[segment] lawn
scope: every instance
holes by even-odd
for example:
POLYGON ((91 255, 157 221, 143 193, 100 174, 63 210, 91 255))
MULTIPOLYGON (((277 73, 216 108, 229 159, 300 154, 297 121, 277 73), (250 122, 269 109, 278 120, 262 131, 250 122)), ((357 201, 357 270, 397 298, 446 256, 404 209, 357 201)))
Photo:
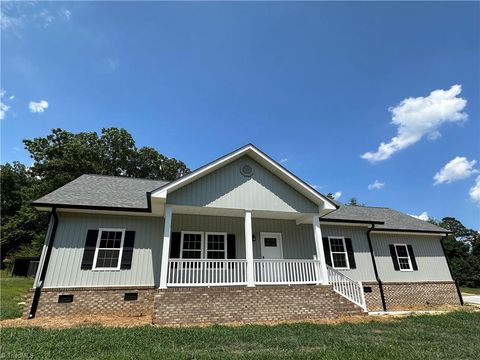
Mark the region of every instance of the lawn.
POLYGON ((21 328, 2 328, 0 336, 3 357, 27 356, 31 358, 77 359, 98 358, 102 359, 199 358, 219 359, 232 358, 280 358, 373 359, 477 359, 480 348, 478 337, 480 330, 480 312, 459 311, 441 315, 425 315, 387 320, 377 320, 361 323, 321 324, 295 324, 271 326, 252 325, 237 327, 218 326, 189 328, 166 328, 151 326, 128 328, 99 327, 82 327, 63 329, 21 328))
POLYGON ((462 294, 469 294, 476 295, 480 295, 480 288, 474 288, 464 287, 459 288, 461 289, 462 294))
POLYGON ((0 273, 0 319, 7 319, 21 317, 24 306, 24 304, 18 304, 24 302, 29 288, 31 288, 33 283, 33 279, 25 277, 12 277, 6 272, 3 269, 0 273))

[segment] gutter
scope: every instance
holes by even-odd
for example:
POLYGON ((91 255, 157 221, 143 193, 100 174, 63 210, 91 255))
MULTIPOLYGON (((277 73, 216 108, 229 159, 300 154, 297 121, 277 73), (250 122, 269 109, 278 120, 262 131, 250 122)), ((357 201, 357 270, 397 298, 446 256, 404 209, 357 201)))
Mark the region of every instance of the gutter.
POLYGON ((454 280, 458 297, 459 297, 460 303, 463 307, 464 304, 464 301, 462 296, 458 282, 458 281, 454 276, 452 271, 450 262, 447 256, 446 255, 445 249, 443 241, 449 236, 449 233, 445 233, 445 235, 444 237, 440 239, 440 241, 443 253, 446 260, 451 277, 454 280))
POLYGON ((42 266, 40 270, 40 275, 37 281, 35 291, 30 310, 28 317, 28 319, 33 319, 35 316, 39 301, 41 292, 46 274, 52 250, 55 236, 58 224, 58 217, 55 206, 52 210, 53 223, 47 245, 47 248, 42 266))
POLYGON ((379 276, 375 258, 372 245, 370 233, 375 227, 375 223, 372 223, 370 228, 368 229, 367 234, 368 243, 371 257, 373 265, 375 276, 379 286, 380 294, 382 303, 382 307, 384 312, 388 310, 387 309, 385 297, 384 293, 383 284, 379 276))

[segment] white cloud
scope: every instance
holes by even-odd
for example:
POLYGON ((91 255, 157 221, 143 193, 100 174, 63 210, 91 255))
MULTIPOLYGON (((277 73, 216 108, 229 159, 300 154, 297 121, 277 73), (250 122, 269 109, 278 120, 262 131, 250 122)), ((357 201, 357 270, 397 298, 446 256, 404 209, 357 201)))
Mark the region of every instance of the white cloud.
POLYGON ((378 189, 382 189, 385 185, 385 183, 384 182, 380 182, 377 180, 374 181, 374 182, 368 185, 368 190, 378 189))
POLYGON ((477 176, 475 183, 475 185, 470 188, 469 193, 471 200, 477 204, 479 207, 480 205, 480 176, 477 176))
POLYGON ((279 163, 283 164, 284 163, 288 162, 289 159, 287 158, 283 158, 279 160, 279 163))
POLYGON ((61 9, 59 14, 61 18, 65 21, 69 21, 71 17, 72 13, 67 9, 61 9))
POLYGON ((341 197, 342 193, 341 191, 338 191, 334 193, 333 196, 335 200, 337 200, 341 197))
POLYGON ((0 120, 1 120, 5 119, 6 115, 6 114, 10 108, 10 106, 9 106, 3 102, 3 98, 6 92, 4 89, 0 89, 0 120))
POLYGON ((42 100, 38 102, 31 101, 29 104, 29 106, 30 112, 35 113, 42 113, 47 109, 49 105, 47 101, 46 100, 42 100))
POLYGON ((427 212, 425 211, 423 212, 419 215, 418 216, 416 215, 409 215, 420 220, 427 221, 429 220, 429 217, 427 212))
POLYGON ((449 122, 459 122, 467 120, 468 114, 460 112, 465 108, 467 101, 461 97, 457 97, 461 92, 461 85, 454 85, 448 90, 433 90, 428 97, 407 98, 395 107, 388 109, 392 114, 392 124, 398 126, 397 133, 388 143, 381 142, 376 152, 367 152, 360 156, 371 162, 376 162, 385 160, 391 157, 393 154, 414 144, 426 136, 431 140, 433 140, 441 136, 438 129, 443 124, 449 122))
POLYGON ((434 185, 437 185, 443 183, 449 183, 467 178, 478 171, 472 167, 476 164, 476 160, 468 161, 467 157, 457 157, 452 160, 445 165, 440 171, 435 174, 434 179, 435 180, 434 185))

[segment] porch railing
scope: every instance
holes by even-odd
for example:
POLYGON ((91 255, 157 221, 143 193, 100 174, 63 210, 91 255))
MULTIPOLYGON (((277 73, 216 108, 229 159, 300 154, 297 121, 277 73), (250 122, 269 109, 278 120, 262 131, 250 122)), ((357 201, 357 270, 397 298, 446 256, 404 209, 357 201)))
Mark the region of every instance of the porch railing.
POLYGON ((366 312, 366 306, 364 294, 363 287, 362 283, 351 279, 340 272, 327 265, 328 279, 329 283, 333 286, 334 291, 361 307, 366 312))
POLYGON ((192 260, 180 259, 170 259, 168 265, 167 286, 210 286, 233 285, 245 285, 247 282, 246 271, 247 263, 245 259, 235 260, 221 260, 199 259, 192 260))
POLYGON ((286 259, 270 259, 260 260, 254 259, 254 269, 255 283, 258 284, 311 284, 318 283, 318 260, 286 259))

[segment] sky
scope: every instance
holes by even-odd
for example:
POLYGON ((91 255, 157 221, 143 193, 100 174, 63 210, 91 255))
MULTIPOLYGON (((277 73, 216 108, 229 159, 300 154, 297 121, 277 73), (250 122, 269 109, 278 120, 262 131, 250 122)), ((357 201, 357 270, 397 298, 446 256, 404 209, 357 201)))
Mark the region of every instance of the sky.
POLYGON ((32 162, 21 141, 45 135, 57 127, 74 132, 99 131, 104 127, 123 127, 133 135, 138 146, 151 146, 167 156, 178 158, 194 169, 248 143, 254 144, 322 193, 334 193, 339 201, 347 202, 353 196, 366 205, 390 207, 421 218, 454 216, 471 228, 480 229, 480 2, 405 2, 330 3, 326 2, 210 2, 206 3, 116 2, 1 2, 1 164, 17 160, 30 166, 32 162))

